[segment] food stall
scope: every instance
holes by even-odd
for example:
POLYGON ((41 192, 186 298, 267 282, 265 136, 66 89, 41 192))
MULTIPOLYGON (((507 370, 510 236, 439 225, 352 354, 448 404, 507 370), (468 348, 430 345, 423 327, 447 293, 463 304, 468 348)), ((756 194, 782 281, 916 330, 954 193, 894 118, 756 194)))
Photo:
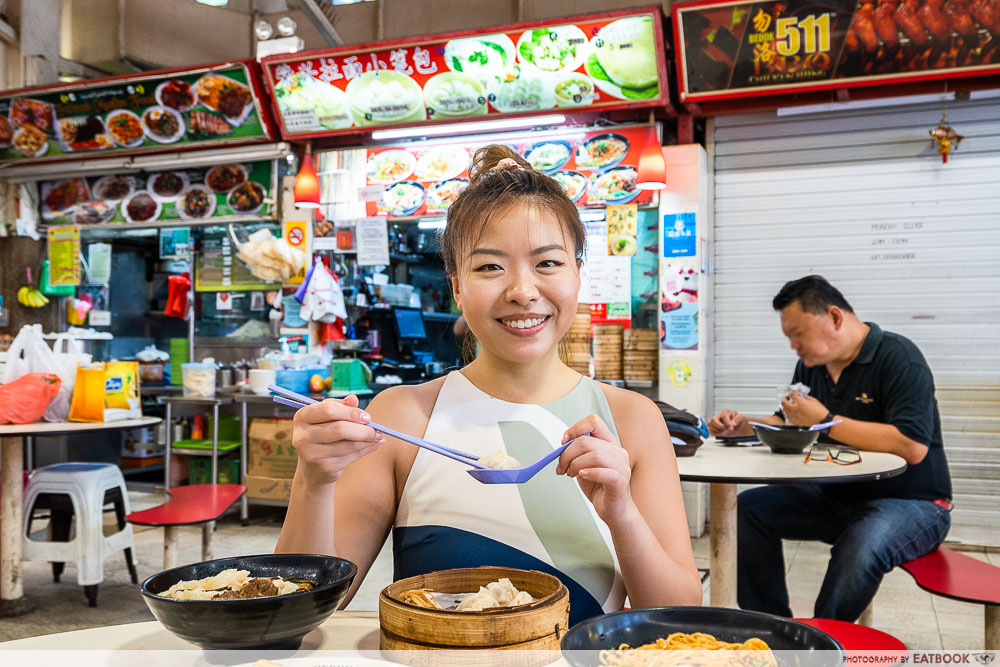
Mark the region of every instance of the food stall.
POLYGON ((995 194, 977 178, 1000 167, 1000 154, 992 138, 1000 118, 996 75, 1000 68, 998 3, 947 4, 945 12, 933 2, 872 3, 828 0, 771 5, 752 2, 697 2, 677 4, 673 8, 680 101, 693 114, 711 118, 706 143, 714 147, 714 163, 708 176, 714 190, 714 254, 715 325, 705 362, 719 369, 708 392, 716 405, 754 414, 773 410, 773 386, 787 382, 794 361, 767 305, 785 280, 818 272, 840 287, 858 312, 917 343, 933 369, 955 493, 950 539, 982 545, 1000 545, 1000 519, 995 512, 999 492, 988 478, 997 453, 979 434, 995 427, 982 422, 983 410, 998 415, 996 400, 971 404, 965 397, 987 395, 992 382, 981 370, 1000 361, 983 335, 982 296, 1000 289, 1000 274, 993 260, 995 194), (975 358, 956 352, 956 340, 984 351, 975 358))
POLYGON ((658 236, 657 193, 636 188, 639 157, 646 145, 651 113, 669 108, 660 10, 656 9, 617 12, 267 58, 262 63, 284 140, 309 142, 318 157, 321 215, 333 224, 328 238, 315 238, 313 248, 328 254, 339 269, 352 318, 369 331, 368 342, 384 359, 374 373, 412 382, 456 363, 454 342, 449 359, 436 341, 447 335, 457 315, 434 243, 451 203, 468 184, 468 164, 477 147, 506 142, 539 170, 554 177, 577 204, 588 232, 587 276, 581 295, 581 323, 570 348, 570 362, 582 371, 608 381, 625 382, 655 394, 654 375, 647 367, 655 364, 658 236), (650 331, 641 342, 636 335, 634 374, 626 378, 623 365, 622 330, 634 328, 650 331), (600 348, 596 368, 591 360, 591 325, 606 325, 617 339, 600 348))
MULTIPOLYGON (((26 268, 43 276, 42 290, 50 295, 66 324, 89 328, 71 332, 76 339, 104 339, 102 346, 89 345, 95 361, 113 358, 140 359, 141 395, 147 399, 166 394, 181 396, 182 365, 211 355, 227 362, 256 358, 261 349, 277 346, 268 325, 264 294, 280 288, 280 281, 259 279, 237 260, 226 229, 231 222, 247 232, 279 226, 280 181, 291 149, 279 142, 261 88, 256 62, 244 61, 12 91, 0 98, 0 178, 21 184, 24 232, 47 236, 47 262, 26 268), (223 358, 219 349, 241 356, 223 358)), ((127 473, 151 480, 163 478, 165 440, 183 439, 201 418, 194 415, 151 433, 129 434, 123 441, 90 444, 100 460, 122 460, 127 473)), ((52 462, 48 449, 36 446, 31 466, 52 462)), ((198 440, 213 430, 200 425, 198 440)), ((211 470, 217 469, 217 456, 211 456, 211 470)))

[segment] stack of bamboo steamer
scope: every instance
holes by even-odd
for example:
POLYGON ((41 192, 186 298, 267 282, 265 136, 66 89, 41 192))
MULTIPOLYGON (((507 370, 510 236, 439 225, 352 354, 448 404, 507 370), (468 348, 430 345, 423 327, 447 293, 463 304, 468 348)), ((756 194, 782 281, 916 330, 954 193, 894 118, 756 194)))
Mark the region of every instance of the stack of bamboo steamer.
POLYGON ((624 380, 635 382, 651 382, 657 380, 658 332, 654 329, 629 329, 624 331, 624 380))
POLYGON ((595 378, 609 380, 623 380, 623 335, 624 327, 620 324, 602 324, 594 326, 594 339, 593 346, 595 378))
POLYGON ((590 362, 591 354, 590 347, 591 339, 590 328, 591 324, 589 303, 578 304, 576 315, 565 339, 566 344, 567 364, 576 371, 586 376, 590 376, 590 362))

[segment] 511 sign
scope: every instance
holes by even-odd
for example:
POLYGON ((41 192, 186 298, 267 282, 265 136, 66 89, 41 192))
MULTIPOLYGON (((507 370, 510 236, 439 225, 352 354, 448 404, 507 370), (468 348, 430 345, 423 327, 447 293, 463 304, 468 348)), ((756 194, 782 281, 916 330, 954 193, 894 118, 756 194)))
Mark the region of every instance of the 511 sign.
POLYGON ((774 17, 760 7, 751 20, 751 31, 748 36, 748 42, 753 48, 752 57, 753 71, 748 78, 750 84, 765 84, 814 78, 825 75, 831 65, 831 26, 835 13, 811 14, 804 17, 790 16, 774 17))

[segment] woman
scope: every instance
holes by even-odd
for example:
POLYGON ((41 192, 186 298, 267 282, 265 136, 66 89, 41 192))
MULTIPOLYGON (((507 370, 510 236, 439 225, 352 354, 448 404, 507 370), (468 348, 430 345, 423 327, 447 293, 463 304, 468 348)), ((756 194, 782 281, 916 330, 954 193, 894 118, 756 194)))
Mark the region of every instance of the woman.
POLYGON ((392 528, 395 579, 443 569, 491 565, 542 570, 559 576, 570 590, 571 623, 622 607, 627 593, 632 607, 699 604, 703 593, 693 558, 671 440, 659 410, 645 397, 584 378, 560 361, 559 344, 575 317, 585 234, 576 209, 555 181, 535 170, 506 146, 489 146, 475 153, 470 185, 451 206, 441 245, 456 301, 481 348, 474 361, 459 371, 422 385, 394 387, 379 394, 364 413, 354 397, 304 407, 295 417, 294 443, 299 457, 286 519, 276 551, 333 553, 360 566, 350 596, 354 594, 392 528), (483 485, 471 478, 460 464, 423 449, 383 436, 364 424, 369 420, 483 457, 502 450, 527 464, 550 452, 555 444, 578 438, 563 452, 554 471, 549 467, 524 485, 483 485))

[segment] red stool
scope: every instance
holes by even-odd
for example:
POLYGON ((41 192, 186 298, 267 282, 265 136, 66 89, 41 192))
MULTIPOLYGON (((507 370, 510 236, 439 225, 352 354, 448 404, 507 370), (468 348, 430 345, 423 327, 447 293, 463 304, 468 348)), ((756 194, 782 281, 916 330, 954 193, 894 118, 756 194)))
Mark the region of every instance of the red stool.
POLYGON ((907 647, 901 640, 885 632, 869 627, 848 622, 829 619, 805 618, 796 618, 795 620, 818 629, 830 635, 842 644, 849 656, 862 654, 866 652, 877 651, 881 655, 887 653, 897 653, 897 663, 907 656, 907 647))

